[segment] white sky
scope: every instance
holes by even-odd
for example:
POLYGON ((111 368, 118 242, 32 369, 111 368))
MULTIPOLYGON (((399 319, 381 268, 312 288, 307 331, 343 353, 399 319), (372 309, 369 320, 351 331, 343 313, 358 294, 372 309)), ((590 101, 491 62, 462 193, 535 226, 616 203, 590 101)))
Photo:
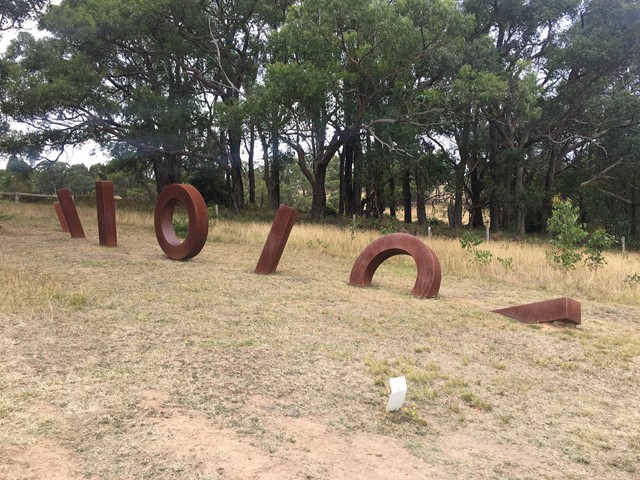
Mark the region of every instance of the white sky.
MULTIPOLYGON (((89 144, 84 146, 75 148, 69 146, 59 160, 71 164, 77 164, 84 163, 87 167, 97 163, 106 163, 109 159, 93 144, 89 144)), ((0 52, 4 53, 11 40, 18 34, 19 30, 14 31, 5 31, 0 34, 0 52)), ((38 30, 35 22, 28 22, 21 31, 27 31, 36 37, 40 37, 44 34, 38 30)), ((8 160, 5 156, 0 156, 0 169, 5 169, 8 160)), ((61 0, 52 0, 50 4, 59 4, 61 0)), ((19 129, 16 125, 16 129, 19 129)))

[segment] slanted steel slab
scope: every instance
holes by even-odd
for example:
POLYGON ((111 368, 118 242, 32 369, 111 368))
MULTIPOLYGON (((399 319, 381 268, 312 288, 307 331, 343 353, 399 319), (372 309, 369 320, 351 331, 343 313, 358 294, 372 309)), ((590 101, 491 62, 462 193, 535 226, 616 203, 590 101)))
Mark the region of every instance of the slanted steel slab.
POLYGON ((110 247, 117 247, 117 241, 115 204, 113 184, 111 181, 95 181, 96 193, 96 201, 98 222, 99 240, 100 245, 110 247))
POLYGON ((66 220, 64 216, 64 213, 61 206, 59 201, 55 201, 53 204, 55 210, 60 223, 62 229, 64 233, 69 233, 69 228, 66 220))
POLYGON ((296 210, 285 205, 280 205, 277 213, 259 259, 254 273, 267 275, 275 272, 289 237, 291 231, 297 217, 296 210))
POLYGON ((354 286, 367 287, 371 286, 372 278, 376 270, 384 261, 392 256, 403 254, 409 255, 414 259, 417 269, 417 277, 411 295, 418 297, 431 298, 437 296, 441 282, 441 268, 437 257, 431 249, 416 237, 403 233, 397 233, 380 237, 364 249, 355 262, 350 275, 349 283, 354 286))
POLYGON ((61 189, 56 191, 58 198, 72 238, 86 238, 71 193, 69 189, 61 189))
POLYGON ((550 322, 559 321, 571 322, 575 324, 581 324, 581 306, 579 302, 567 297, 554 299, 495 310, 492 311, 527 324, 550 322))

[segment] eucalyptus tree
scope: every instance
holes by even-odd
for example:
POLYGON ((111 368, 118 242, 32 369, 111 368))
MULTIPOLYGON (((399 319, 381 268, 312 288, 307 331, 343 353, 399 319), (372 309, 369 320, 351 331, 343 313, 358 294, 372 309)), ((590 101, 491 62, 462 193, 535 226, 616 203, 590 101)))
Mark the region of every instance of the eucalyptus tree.
MULTIPOLYGON (((624 0, 592 0, 584 3, 578 19, 562 36, 563 47, 550 53, 547 64, 549 84, 547 91, 553 94, 552 100, 545 102, 540 122, 537 127, 548 153, 544 174, 542 212, 542 223, 546 222, 550 215, 556 180, 562 172, 571 171, 583 152, 593 151, 593 147, 598 147, 607 135, 617 135, 616 131, 632 128, 637 124, 637 67, 640 61, 640 4, 624 0)), ((604 168, 608 172, 629 160, 628 154, 617 157, 606 155, 610 164, 604 168)))
POLYGON ((49 0, 3 0, 0 4, 0 32, 15 28, 21 27, 25 21, 33 20, 49 5, 49 0))
POLYGON ((34 131, 30 135, 34 142, 54 147, 94 140, 106 147, 117 147, 120 154, 152 163, 159 191, 168 183, 180 181, 183 160, 189 158, 214 163, 228 175, 231 187, 231 208, 241 209, 244 199, 240 153, 243 130, 242 97, 247 84, 255 81, 268 31, 281 21, 286 4, 281 1, 232 1, 166 0, 159 2, 144 0, 68 0, 50 8, 39 24, 50 33, 51 37, 39 40, 25 37, 11 48, 12 70, 11 91, 3 106, 15 119, 32 125, 34 131))
POLYGON ((488 124, 488 140, 483 187, 490 207, 491 225, 494 229, 514 227, 521 234, 526 223, 543 226, 550 214, 556 179, 564 172, 570 171, 574 161, 589 144, 597 144, 600 138, 612 129, 623 127, 630 119, 607 107, 606 97, 616 94, 626 71, 637 62, 639 18, 637 2, 592 0, 588 1, 566 0, 555 2, 536 0, 525 2, 510 0, 466 0, 465 9, 475 14, 477 35, 488 35, 493 41, 502 67, 494 73, 508 88, 505 95, 500 95, 481 105, 481 111, 488 124), (529 219, 525 222, 525 211, 529 219))
MULTIPOLYGON (((531 149, 537 141, 534 128, 541 115, 541 103, 544 98, 543 91, 546 80, 547 57, 553 50, 561 47, 560 34, 574 19, 582 2, 578 0, 561 0, 554 2, 539 0, 524 2, 517 0, 465 0, 464 5, 466 10, 474 14, 476 20, 475 39, 490 38, 493 43, 499 66, 493 64, 491 69, 485 72, 481 70, 471 75, 480 75, 486 80, 488 75, 492 76, 492 93, 484 98, 482 104, 477 106, 482 117, 481 121, 486 123, 487 142, 483 165, 483 194, 489 207, 492 229, 509 228, 516 219, 516 230, 521 234, 524 230, 524 215, 526 206, 522 201, 526 178, 531 179, 526 170, 536 168, 532 161, 531 149)), ((479 193, 472 189, 473 196, 480 197, 479 193)))
POLYGON ((348 3, 335 0, 307 0, 291 8, 282 29, 271 37, 275 60, 266 69, 265 88, 271 98, 286 110, 286 123, 281 135, 284 142, 296 152, 299 166, 311 185, 313 194, 311 213, 315 219, 323 218, 326 201, 325 184, 327 166, 340 149, 357 147, 365 131, 376 140, 389 147, 394 147, 378 135, 376 129, 382 125, 409 123, 419 123, 434 111, 425 93, 441 75, 439 65, 429 61, 429 56, 438 57, 441 50, 446 50, 461 40, 468 21, 453 2, 436 0, 423 1, 403 0, 392 2, 377 0, 357 0, 348 3), (396 105, 381 116, 372 116, 372 106, 384 104, 395 89, 404 89, 411 94, 410 101, 396 105))

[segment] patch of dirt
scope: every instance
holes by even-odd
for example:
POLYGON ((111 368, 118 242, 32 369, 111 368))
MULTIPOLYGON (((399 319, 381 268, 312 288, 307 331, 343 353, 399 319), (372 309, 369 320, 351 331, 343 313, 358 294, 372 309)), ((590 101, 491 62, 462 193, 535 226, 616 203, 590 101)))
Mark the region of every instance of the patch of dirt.
POLYGON ((467 478, 487 478, 490 474, 503 473, 499 470, 508 471, 509 478, 562 478, 563 472, 546 465, 540 461, 540 456, 534 448, 521 445, 513 446, 501 444, 497 444, 486 439, 477 438, 461 432, 454 432, 441 437, 437 443, 437 448, 446 463, 451 464, 460 463, 465 465, 475 472, 474 476, 469 474, 467 478), (489 471, 483 472, 489 465, 493 466, 489 471))
MULTIPOLYGON (((264 420, 269 429, 275 429, 285 445, 278 445, 274 452, 267 452, 268 446, 254 444, 255 437, 244 437, 229 429, 220 428, 211 420, 191 417, 177 409, 162 404, 163 395, 153 393, 152 397, 161 401, 154 404, 150 396, 140 402, 139 407, 148 412, 162 412, 160 416, 155 416, 152 421, 155 434, 151 444, 145 445, 145 450, 156 455, 171 456, 181 463, 197 464, 200 475, 216 478, 273 480, 278 479, 323 479, 346 478, 356 480, 378 479, 382 480, 443 478, 447 473, 441 469, 427 464, 407 451, 397 440, 378 435, 358 433, 350 435, 344 435, 331 429, 325 420, 312 418, 271 417, 264 420)), ((254 403, 262 407, 268 406, 263 397, 259 396, 254 403)))
POLYGON ((79 472, 80 468, 73 462, 71 453, 50 441, 42 441, 34 445, 25 447, 11 446, 0 449, 0 478, 7 480, 71 480, 84 478, 79 472))
POLYGON ((461 432, 444 434, 434 441, 428 438, 419 449, 430 458, 428 462, 410 452, 398 439, 367 433, 343 434, 330 428, 326 419, 269 416, 270 401, 262 395, 253 396, 246 406, 262 411, 263 426, 276 433, 282 441, 269 452, 269 445, 260 445, 255 436, 242 436, 232 430, 218 427, 214 421, 189 415, 164 403, 168 398, 162 393, 148 391, 138 407, 152 417, 153 440, 144 446, 146 451, 154 455, 172 458, 177 462, 197 465, 198 473, 204 476, 223 479, 323 479, 346 478, 356 480, 378 479, 383 480, 454 478, 446 466, 462 464, 472 467, 473 472, 467 472, 463 478, 482 478, 500 472, 484 470, 489 464, 508 472, 512 476, 541 475, 545 477, 560 478, 563 472, 542 464, 534 448, 498 444, 487 438, 476 438, 461 432))

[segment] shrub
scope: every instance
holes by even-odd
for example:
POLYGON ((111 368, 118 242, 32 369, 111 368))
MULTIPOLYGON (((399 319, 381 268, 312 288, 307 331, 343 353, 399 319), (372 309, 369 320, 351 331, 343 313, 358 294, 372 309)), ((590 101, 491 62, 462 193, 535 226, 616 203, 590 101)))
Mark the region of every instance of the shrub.
POLYGON ((615 243, 615 238, 607 233, 604 229, 600 227, 595 230, 589 237, 585 249, 585 265, 589 268, 594 270, 603 266, 607 263, 602 254, 602 251, 611 247, 615 243))
POLYGON ((463 233, 459 240, 461 245, 468 253, 472 255, 472 261, 480 265, 485 266, 490 265, 493 255, 490 251, 478 249, 478 247, 482 242, 481 238, 473 232, 468 231, 463 233))
POLYGON ((579 251, 579 245, 588 235, 583 226, 578 222, 579 218, 578 208, 573 206, 569 199, 563 201, 556 197, 553 204, 552 214, 548 221, 547 227, 549 232, 553 237, 552 242, 553 249, 546 251, 547 257, 553 268, 567 271, 575 268, 575 264, 582 259, 582 255, 579 251))
POLYGON ((589 235, 579 220, 578 208, 573 206, 570 199, 564 200, 556 198, 553 205, 552 214, 548 222, 548 230, 553 238, 551 242, 553 248, 546 251, 546 255, 553 268, 567 271, 575 268, 576 264, 583 259, 586 266, 594 270, 602 267, 606 262, 602 254, 604 250, 611 247, 615 241, 614 237, 610 235, 602 228, 598 228, 589 235), (581 244, 586 240, 585 248, 581 251, 581 244))

